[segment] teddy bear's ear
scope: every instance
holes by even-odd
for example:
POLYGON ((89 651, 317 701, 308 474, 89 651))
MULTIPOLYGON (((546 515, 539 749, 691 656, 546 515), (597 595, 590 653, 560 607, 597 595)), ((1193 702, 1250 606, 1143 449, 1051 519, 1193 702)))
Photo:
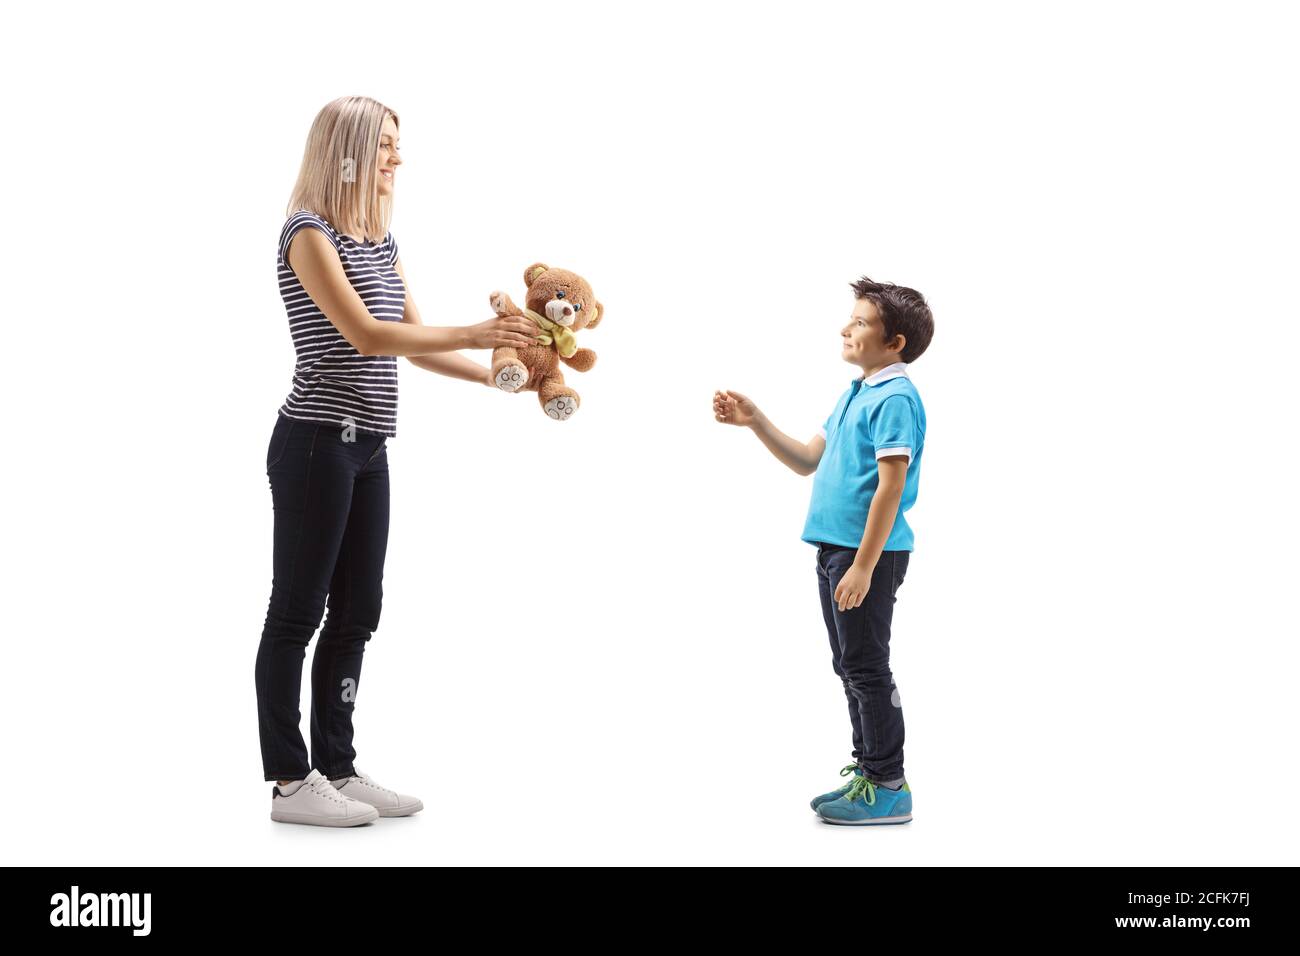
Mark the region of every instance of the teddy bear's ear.
POLYGON ((550 268, 545 264, 539 262, 531 265, 524 271, 524 279, 526 287, 530 287, 536 281, 538 277, 550 268))
POLYGON ((586 328, 590 329, 596 327, 603 317, 603 306, 598 300, 594 302, 594 314, 590 321, 587 323, 586 328))

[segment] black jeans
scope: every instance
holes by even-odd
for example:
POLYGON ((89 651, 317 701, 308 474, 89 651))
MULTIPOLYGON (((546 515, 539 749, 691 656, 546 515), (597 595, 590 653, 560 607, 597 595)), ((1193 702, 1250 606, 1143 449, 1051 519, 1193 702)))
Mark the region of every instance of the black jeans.
POLYGON ((389 479, 385 435, 292 419, 279 414, 269 442, 266 465, 274 507, 273 580, 268 610, 257 655, 255 674, 264 780, 302 779, 313 766, 330 779, 353 773, 352 719, 365 646, 379 622, 382 597, 382 575, 389 529, 389 479), (327 607, 329 613, 319 637, 312 661, 311 766, 300 730, 300 685, 306 649, 327 607))
POLYGON ((889 665, 889 644, 893 607, 910 559, 910 551, 883 550, 873 572, 869 591, 858 607, 840 612, 833 592, 853 562, 858 549, 822 543, 817 545, 817 570, 823 613, 829 636, 834 672, 840 678, 846 695, 852 728, 853 760, 871 783, 889 783, 904 776, 904 724, 902 707, 889 665))

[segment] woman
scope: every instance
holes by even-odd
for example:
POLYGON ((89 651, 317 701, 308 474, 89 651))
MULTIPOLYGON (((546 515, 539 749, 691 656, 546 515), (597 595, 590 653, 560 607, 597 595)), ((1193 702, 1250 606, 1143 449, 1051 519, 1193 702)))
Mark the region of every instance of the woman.
POLYGON ((466 327, 425 328, 409 291, 390 226, 395 172, 401 164, 397 114, 367 97, 342 97, 322 108, 312 126, 278 246, 279 284, 297 357, 291 391, 278 412, 265 460, 274 506, 273 586, 256 662, 256 684, 264 780, 273 781, 271 818, 276 821, 331 826, 351 826, 422 810, 421 801, 381 786, 354 766, 352 717, 364 649, 379 621, 389 517, 389 487, 386 440, 396 435, 397 389, 396 355, 422 368, 491 387, 490 369, 453 353, 458 349, 531 345, 537 329, 524 317, 497 318, 466 327), (311 763, 299 729, 300 682, 306 647, 329 606, 312 661, 311 763))

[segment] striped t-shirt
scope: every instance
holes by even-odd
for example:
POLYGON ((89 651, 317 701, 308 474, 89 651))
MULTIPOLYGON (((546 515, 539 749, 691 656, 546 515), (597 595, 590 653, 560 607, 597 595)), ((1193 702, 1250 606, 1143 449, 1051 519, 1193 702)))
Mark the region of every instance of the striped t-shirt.
POLYGON ((287 312, 290 332, 297 356, 291 391, 278 413, 291 418, 343 426, 351 422, 357 430, 395 436, 398 387, 396 356, 361 356, 309 297, 285 258, 292 238, 302 227, 314 227, 325 233, 335 246, 347 278, 376 320, 401 321, 404 315, 405 286, 393 266, 398 256, 397 245, 390 231, 381 242, 361 242, 337 233, 325 219, 307 210, 298 210, 284 223, 278 246, 278 283, 287 312))

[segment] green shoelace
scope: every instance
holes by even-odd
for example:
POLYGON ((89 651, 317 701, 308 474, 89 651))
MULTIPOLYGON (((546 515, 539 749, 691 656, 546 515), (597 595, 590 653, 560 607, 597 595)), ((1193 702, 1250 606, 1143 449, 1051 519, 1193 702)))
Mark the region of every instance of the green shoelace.
POLYGON ((850 802, 859 798, 866 794, 866 805, 874 805, 876 787, 864 776, 857 776, 850 784, 844 798, 850 802))
MULTIPOLYGON (((857 764, 849 764, 842 768, 838 775, 843 776, 847 776, 857 769, 857 764)), ((853 786, 854 781, 850 781, 837 788, 833 793, 844 794, 853 786)))
MULTIPOLYGON (((865 801, 867 805, 874 805, 876 798, 876 786, 863 776, 858 776, 846 787, 844 799, 851 801, 866 796, 865 801)), ((910 786, 905 782, 900 785, 899 791, 910 793, 910 786)), ((844 769, 851 771, 852 767, 844 769)))
MULTIPOLYGON (((842 768, 838 775, 843 776, 847 776, 854 772, 857 768, 857 764, 849 764, 842 768)), ((844 793, 853 786, 853 781, 849 781, 838 788, 835 792, 840 793, 844 793)))

